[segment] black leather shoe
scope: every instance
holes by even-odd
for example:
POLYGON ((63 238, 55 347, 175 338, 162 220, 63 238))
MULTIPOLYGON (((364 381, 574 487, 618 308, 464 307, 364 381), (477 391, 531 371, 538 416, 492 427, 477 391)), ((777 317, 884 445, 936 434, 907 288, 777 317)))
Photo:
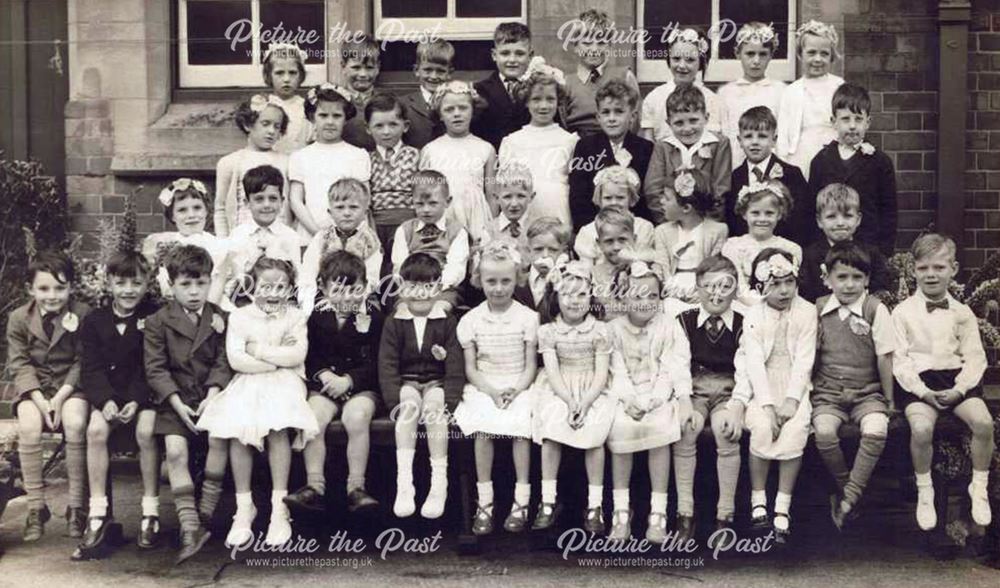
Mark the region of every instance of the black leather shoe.
POLYGON ((176 560, 176 564, 180 564, 194 556, 201 550, 211 537, 211 533, 205 527, 201 526, 196 529, 188 531, 181 530, 181 547, 176 560))
POLYGON ((33 509, 28 511, 27 517, 23 533, 23 541, 30 542, 38 541, 44 534, 44 525, 51 517, 51 512, 47 506, 44 506, 40 509, 33 509))
POLYGON ((88 524, 88 518, 85 509, 81 508, 67 507, 66 512, 67 527, 66 536, 73 538, 82 538, 88 524))
POLYGON ((779 545, 785 545, 787 542, 790 535, 790 518, 788 514, 782 513, 776 513, 774 517, 774 525, 773 529, 775 536, 775 542, 779 545), (778 522, 780 518, 785 518, 784 529, 778 527, 778 522))
POLYGON ((366 513, 374 510, 378 508, 379 502, 365 491, 363 488, 355 488, 349 492, 347 496, 348 504, 347 508, 350 513, 366 513))
POLYGON ((693 538, 695 533, 695 524, 693 516, 678 515, 676 524, 677 540, 678 544, 684 543, 688 540, 693 538))
POLYGON ((541 503, 531 528, 536 531, 550 529, 557 519, 560 509, 558 504, 541 503))
POLYGON ((711 537, 715 540, 710 540, 707 545, 709 549, 715 549, 719 541, 723 541, 724 535, 717 532, 727 529, 731 529, 733 524, 732 521, 724 520, 717 520, 715 530, 711 537))
POLYGON ((160 528, 159 517, 153 516, 143 517, 142 522, 148 522, 144 529, 141 523, 137 541, 138 547, 144 549, 152 549, 158 545, 160 538, 160 528))
POLYGON ((325 510, 325 497, 310 486, 305 486, 291 494, 283 497, 282 502, 294 513, 319 513, 325 510))
POLYGON ((108 516, 103 517, 93 517, 88 519, 81 546, 82 549, 89 550, 94 549, 105 542, 106 533, 109 523, 113 520, 108 516), (95 529, 91 522, 97 520, 101 524, 95 529))

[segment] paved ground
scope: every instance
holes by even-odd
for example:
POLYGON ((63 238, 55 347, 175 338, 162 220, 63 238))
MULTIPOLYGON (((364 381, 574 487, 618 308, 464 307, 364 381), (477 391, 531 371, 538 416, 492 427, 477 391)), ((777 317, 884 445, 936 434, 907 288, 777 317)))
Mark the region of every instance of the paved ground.
MULTIPOLYGON (((179 567, 172 566, 173 550, 164 546, 152 552, 140 552, 130 543, 108 560, 75 563, 68 560, 75 542, 63 536, 61 518, 49 523, 46 536, 38 544, 24 545, 19 538, 25 510, 23 499, 11 503, 3 517, 0 541, 7 551, 0 561, 0 586, 297 586, 392 586, 521 586, 604 586, 613 581, 637 585, 772 587, 812 586, 836 584, 838 588, 885 586, 995 588, 1000 582, 1000 572, 969 556, 942 562, 925 553, 910 516, 890 513, 868 519, 860 528, 836 537, 824 524, 815 529, 797 528, 800 546, 782 555, 723 555, 715 562, 708 551, 688 557, 688 570, 682 565, 655 568, 648 562, 619 568, 611 559, 624 556, 597 554, 598 565, 613 565, 608 569, 586 567, 583 555, 564 559, 557 549, 542 549, 527 537, 499 536, 487 543, 483 556, 457 556, 452 533, 446 530, 434 554, 389 553, 382 560, 372 531, 356 527, 347 536, 354 540, 364 538, 370 548, 359 554, 327 552, 331 530, 318 532, 320 547, 312 563, 286 566, 281 560, 266 570, 255 566, 245 553, 234 562, 217 538, 194 559, 179 567)), ((140 494, 137 475, 120 475, 116 482, 118 518, 133 526, 137 519, 140 494)), ((407 536, 429 547, 436 529, 417 524, 406 528, 407 536)), ((54 512, 61 512, 65 505, 65 482, 56 480, 49 489, 54 512)), ((164 526, 175 527, 168 489, 163 489, 164 526)), ((134 536, 135 528, 127 525, 126 533, 134 536)), ((662 567, 670 561, 657 559, 662 567)), ((285 553, 281 557, 304 557, 285 553)))

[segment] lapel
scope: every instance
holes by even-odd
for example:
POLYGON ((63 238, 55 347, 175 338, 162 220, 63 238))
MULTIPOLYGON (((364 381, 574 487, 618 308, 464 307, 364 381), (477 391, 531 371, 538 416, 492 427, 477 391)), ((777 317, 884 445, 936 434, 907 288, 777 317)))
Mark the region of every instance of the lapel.
POLYGON ((410 107, 410 109, 426 119, 430 120, 430 114, 429 107, 424 100, 421 92, 418 88, 416 92, 406 95, 403 97, 405 104, 410 107))
POLYGON ((749 161, 745 158, 743 162, 733 173, 733 183, 734 190, 738 193, 739 189, 749 183, 749 161))
MULTIPOLYGON (((50 350, 57 345, 66 332, 62 322, 69 312, 74 312, 75 309, 71 305, 66 308, 54 322, 54 329, 52 339, 49 343, 49 348, 50 350)), ((80 323, 79 314, 77 314, 78 324, 80 323)))
MULTIPOLYGON (((606 154, 600 160, 602 164, 601 168, 617 165, 617 163, 614 158, 613 151, 610 141, 604 133, 600 133, 596 135, 598 138, 594 144, 595 150, 594 155, 606 154), (603 162, 609 162, 606 164, 603 162)), ((627 149, 628 148, 623 141, 623 147, 627 149)))
POLYGON ((484 86, 486 86, 494 96, 503 106, 505 110, 509 113, 513 111, 514 107, 513 101, 511 97, 508 93, 501 79, 498 71, 494 71, 491 76, 484 81, 484 86))
POLYGON ((206 303, 197 326, 196 334, 194 340, 192 351, 197 350, 214 331, 212 323, 216 314, 214 309, 210 304, 206 303))
POLYGON ((49 340, 45 333, 42 325, 41 312, 37 304, 32 301, 28 319, 28 328, 30 333, 40 340, 48 344, 49 340))
MULTIPOLYGON (((192 341, 195 341, 199 325, 197 326, 192 323, 188 316, 179 303, 175 302, 171 302, 165 324, 180 334, 192 341)), ((197 345, 192 345, 191 351, 193 352, 197 345)), ((202 317, 203 321, 206 314, 203 310, 202 317)), ((206 310, 208 306, 206 303, 206 310)))
POLYGON ((102 313, 97 323, 101 341, 108 342, 113 351, 121 351, 120 347, 121 339, 123 340, 133 326, 133 320, 126 319, 126 328, 124 333, 120 335, 115 326, 117 318, 110 306, 95 312, 102 313))

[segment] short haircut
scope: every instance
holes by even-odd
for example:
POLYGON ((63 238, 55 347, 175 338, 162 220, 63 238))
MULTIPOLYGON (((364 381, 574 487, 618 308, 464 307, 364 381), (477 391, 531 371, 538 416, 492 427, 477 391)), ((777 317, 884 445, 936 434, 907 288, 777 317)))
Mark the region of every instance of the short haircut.
POLYGON ((751 192, 744 196, 738 197, 735 207, 736 214, 741 217, 744 215, 751 205, 768 198, 772 198, 776 203, 779 210, 779 220, 787 219, 794 205, 793 199, 790 191, 784 183, 778 180, 772 179, 766 179, 761 186, 761 188, 751 192))
POLYGON ((184 189, 174 190, 172 199, 169 206, 164 207, 164 215, 167 220, 174 224, 173 210, 178 201, 188 198, 197 198, 201 200, 205 206, 207 214, 206 231, 212 218, 213 206, 213 198, 207 193, 203 193, 192 185, 184 189))
POLYGON ((288 279, 289 285, 295 284, 296 278, 296 272, 294 266, 290 261, 283 259, 277 259, 263 255, 257 259, 250 270, 249 274, 256 278, 263 272, 268 270, 275 269, 284 272, 288 279))
POLYGON ((370 200, 370 195, 368 189, 365 184, 354 178, 342 178, 332 184, 328 191, 328 202, 332 203, 353 200, 358 200, 366 209, 370 200))
POLYGON ((262 191, 269 186, 274 186, 278 188, 279 192, 283 190, 285 179, 281 171, 270 165, 260 165, 249 170, 245 173, 242 179, 242 184, 246 197, 262 191))
POLYGON ((868 91, 862 86, 848 82, 846 82, 838 87, 834 93, 832 100, 832 111, 835 117, 838 110, 845 109, 855 114, 869 115, 871 111, 871 100, 868 91))
POLYGON ((625 229, 628 234, 634 235, 635 229, 635 224, 634 217, 630 212, 620 210, 616 208, 605 208, 598 211, 595 217, 595 228, 599 239, 601 234, 606 227, 611 227, 616 226, 625 229))
MULTIPOLYGON (((250 100, 239 103, 235 115, 235 121, 237 126, 243 133, 248 134, 260 116, 260 112, 254 111, 251 107, 250 100)), ((280 134, 284 135, 287 131, 290 119, 289 115, 282 106, 273 103, 269 103, 264 107, 276 107, 282 114, 282 121, 279 126, 280 134)))
POLYGON ((289 48, 282 48, 280 47, 272 51, 268 51, 265 59, 262 64, 262 72, 265 85, 269 88, 273 88, 273 81, 272 77, 273 67, 273 60, 277 58, 289 58, 294 59, 299 73, 299 84, 302 84, 306 78, 306 69, 301 55, 299 51, 294 51, 289 48))
POLYGON ((340 104, 347 120, 352 119, 357 114, 357 110, 353 103, 348 100, 339 92, 332 88, 317 87, 316 89, 316 99, 314 103, 307 98, 304 105, 304 110, 306 117, 310 122, 314 122, 314 118, 320 102, 330 102, 336 104, 340 104))
POLYGON ((367 103, 364 109, 364 114, 365 122, 369 123, 374 113, 379 112, 397 112, 401 120, 407 120, 406 110, 402 103, 392 94, 381 92, 376 92, 367 103))
POLYGON ((75 273, 73 264, 71 258, 66 254, 60 251, 39 251, 28 265, 28 282, 32 284, 38 273, 48 273, 61 283, 72 283, 75 279, 75 273))
POLYGON ((698 112, 707 113, 705 98, 700 89, 692 84, 684 87, 679 87, 670 94, 666 101, 666 111, 668 117, 675 113, 690 112, 698 112))
POLYGON ((728 258, 720 254, 716 254, 703 259, 695 269, 696 280, 699 280, 706 275, 712 273, 726 273, 738 280, 738 273, 735 264, 728 258))
POLYGON ((783 249, 775 247, 767 247, 760 251, 754 258, 752 262, 749 284, 751 288, 759 290, 759 287, 766 283, 757 278, 756 273, 757 267, 760 263, 770 259, 774 255, 780 255, 789 261, 793 266, 798 267, 798 264, 791 253, 783 249))
POLYGON ((638 106, 639 100, 639 95, 635 88, 621 80, 617 79, 611 79, 600 85, 595 94, 595 103, 599 106, 601 102, 608 99, 621 100, 634 109, 638 106))
POLYGON ((740 117, 738 123, 739 132, 750 130, 763 131, 774 133, 777 128, 777 121, 774 113, 767 106, 756 106, 745 111, 740 117))
POLYGON ((364 261, 356 255, 344 250, 338 250, 327 253, 321 260, 318 275, 319 285, 324 286, 333 281, 343 286, 365 283, 367 278, 364 261))
POLYGON ((682 196, 674 191, 676 201, 681 206, 690 206, 703 218, 707 216, 715 207, 715 199, 711 189, 710 181, 703 171, 696 169, 692 169, 682 168, 674 171, 674 178, 682 174, 689 174, 695 179, 695 187, 690 196, 682 196))
POLYGON ((428 169, 416 172, 413 177, 413 194, 415 197, 418 193, 417 187, 426 186, 439 187, 443 188, 445 196, 449 197, 449 188, 446 176, 440 172, 428 169))
POLYGON ((454 46, 448 41, 441 39, 427 40, 417 43, 416 52, 416 65, 423 63, 430 63, 440 65, 452 69, 455 52, 454 46))
POLYGON ((530 168, 523 163, 517 160, 510 160, 499 167, 493 181, 495 190, 503 187, 518 186, 522 187, 529 192, 534 192, 533 179, 530 168))
POLYGON ((341 66, 345 65, 351 60, 358 60, 367 65, 378 66, 380 62, 380 49, 378 43, 366 35, 360 33, 349 42, 343 44, 340 50, 341 58, 341 66))
POLYGON ((494 46, 498 46, 502 44, 522 42, 527 41, 530 46, 531 40, 531 32, 527 25, 517 22, 503 22, 498 25, 494 32, 494 46))
POLYGON ((181 245, 171 250, 166 260, 165 265, 169 279, 173 282, 183 275, 192 278, 210 277, 214 266, 211 256, 204 248, 194 245, 181 245))
POLYGON ((872 261, 870 255, 860 246, 852 241, 844 241, 833 244, 825 256, 824 263, 828 272, 833 272, 834 268, 838 263, 858 270, 862 272, 867 276, 870 276, 872 268, 872 261))
POLYGON ((118 251, 110 255, 105 267, 105 275, 123 278, 130 278, 149 277, 151 273, 150 265, 141 253, 134 251, 118 251))
POLYGON ((816 198, 816 214, 818 219, 826 210, 832 208, 843 213, 850 211, 860 212, 860 195, 854 188, 846 184, 840 183, 830 183, 818 191, 816 198))
POLYGON ((405 259, 400 268, 400 275, 405 281, 416 283, 425 283, 436 282, 441 279, 442 271, 442 267, 436 258, 427 253, 421 252, 417 252, 411 254, 405 259))
POLYGON ((528 240, 544 234, 552 235, 556 240, 564 249, 568 249, 571 241, 572 234, 569 228, 559 218, 548 216, 544 216, 536 219, 527 227, 526 235, 528 240))
MULTIPOLYGON (((571 21, 568 33, 570 39, 579 40, 591 40, 595 38, 595 33, 600 34, 608 30, 612 27, 612 22, 607 12, 597 9, 590 8, 580 13, 576 20, 571 21)), ((604 36, 597 36, 597 39, 602 39, 604 36)))
POLYGON ((945 249, 953 260, 957 253, 957 247, 955 241, 948 236, 937 233, 928 233, 920 236, 914 241, 911 247, 911 254, 915 260, 936 254, 945 249))

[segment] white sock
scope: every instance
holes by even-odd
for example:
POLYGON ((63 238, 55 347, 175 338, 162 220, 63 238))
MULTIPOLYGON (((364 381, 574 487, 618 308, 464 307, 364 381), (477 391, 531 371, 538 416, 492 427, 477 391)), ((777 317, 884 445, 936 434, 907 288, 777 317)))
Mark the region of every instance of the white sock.
POLYGON ((556 502, 557 492, 557 484, 556 480, 545 480, 543 479, 541 483, 541 502, 547 504, 553 504, 556 502))
POLYGON ((613 507, 615 511, 627 511, 630 507, 630 498, 629 489, 613 489, 613 507))
POLYGON ((447 485, 447 473, 448 461, 447 457, 435 458, 430 458, 431 472, 431 481, 432 489, 437 484, 442 484, 447 485))
POLYGON ((650 501, 651 505, 651 513, 666 514, 668 496, 666 492, 652 492, 650 501))
POLYGON ((253 501, 251 491, 246 493, 236 493, 235 495, 237 510, 244 509, 248 509, 253 507, 253 501))
POLYGON ((751 490, 751 504, 752 508, 759 506, 767 507, 767 499, 766 490, 751 490))
POLYGON ((988 483, 989 471, 978 470, 972 469, 972 485, 976 485, 986 487, 988 483))
POLYGON ((287 490, 272 490, 272 498, 271 496, 272 503, 283 503, 282 499, 288 495, 287 490))
POLYGON ((397 461, 397 480, 400 486, 411 485, 413 481, 413 463, 415 452, 413 449, 397 449, 396 453, 397 461))
POLYGON ((916 485, 918 489, 925 487, 933 487, 932 477, 930 472, 922 473, 915 473, 916 485))
POLYGON ((522 506, 526 506, 530 503, 531 487, 530 483, 515 483, 514 499, 516 503, 522 506))
POLYGON ((271 499, 272 503, 272 508, 271 519, 278 518, 288 519, 289 516, 287 508, 282 499, 288 495, 287 490, 272 490, 272 495, 271 499))
POLYGON ((588 485, 588 509, 599 508, 602 506, 603 498, 603 486, 599 485, 588 485))
POLYGON ((109 504, 107 496, 103 496, 91 495, 89 502, 89 517, 93 518, 98 517, 105 517, 107 514, 109 504))
POLYGON ((494 490, 492 481, 487 482, 477 482, 478 505, 492 515, 492 505, 494 498, 494 490))
POLYGON ((775 505, 774 509, 776 513, 789 514, 792 495, 784 493, 779 491, 776 496, 775 505))
POLYGON ((142 516, 145 517, 159 517, 159 496, 142 496, 141 502, 142 516))

